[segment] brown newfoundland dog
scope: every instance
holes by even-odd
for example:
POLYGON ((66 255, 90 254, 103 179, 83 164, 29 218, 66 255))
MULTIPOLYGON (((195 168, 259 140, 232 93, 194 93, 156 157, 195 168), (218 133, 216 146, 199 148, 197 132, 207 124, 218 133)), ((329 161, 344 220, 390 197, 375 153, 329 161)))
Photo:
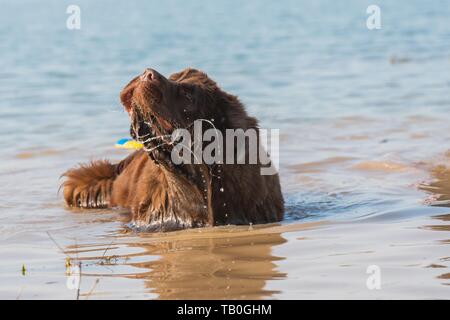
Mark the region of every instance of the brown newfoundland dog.
MULTIPOLYGON (((69 207, 92 208, 103 208, 122 207, 130 210, 132 219, 131 225, 139 230, 152 231, 164 231, 207 226, 234 224, 267 223, 279 221, 283 218, 284 205, 278 174, 262 175, 259 169, 263 166, 259 160, 253 164, 224 164, 220 163, 208 164, 202 160, 196 164, 174 164, 170 154, 177 142, 168 138, 175 129, 183 128, 191 130, 194 121, 200 119, 209 119, 204 124, 222 132, 225 137, 225 129, 251 129, 258 130, 256 119, 248 115, 237 97, 224 92, 204 73, 190 68, 172 75, 168 79, 152 69, 146 69, 143 73, 132 80, 120 93, 120 99, 131 120, 131 136, 144 144, 144 148, 133 153, 122 161, 115 164, 105 161, 98 161, 69 170, 63 175, 67 178, 63 184, 65 202, 69 207)), ((237 152, 235 148, 223 148, 224 155, 237 152)))

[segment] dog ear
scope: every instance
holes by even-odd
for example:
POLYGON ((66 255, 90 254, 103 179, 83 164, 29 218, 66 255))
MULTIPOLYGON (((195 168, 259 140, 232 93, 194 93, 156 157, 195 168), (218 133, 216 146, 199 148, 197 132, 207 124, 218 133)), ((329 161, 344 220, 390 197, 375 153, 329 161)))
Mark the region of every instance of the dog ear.
POLYGON ((182 81, 190 78, 195 74, 199 73, 201 72, 197 70, 192 68, 187 68, 179 72, 173 73, 169 78, 170 80, 178 82, 182 82, 182 81))
POLYGON ((189 83, 195 85, 201 86, 209 91, 213 91, 216 87, 216 83, 210 78, 209 78, 207 74, 199 70, 191 68, 187 68, 179 72, 173 74, 168 78, 171 80, 180 83, 189 83))
POLYGON ((258 122, 256 118, 249 116, 245 110, 244 106, 237 97, 226 93, 222 92, 219 102, 221 104, 221 108, 226 115, 225 119, 227 128, 236 129, 241 129, 245 130, 250 129, 258 129, 258 122))

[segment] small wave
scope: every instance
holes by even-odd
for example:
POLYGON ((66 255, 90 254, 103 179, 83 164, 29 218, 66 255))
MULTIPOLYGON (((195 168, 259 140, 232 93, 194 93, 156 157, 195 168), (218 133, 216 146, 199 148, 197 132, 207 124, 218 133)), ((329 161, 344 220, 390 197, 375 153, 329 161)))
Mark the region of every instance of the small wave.
POLYGON ((353 169, 361 170, 366 171, 371 171, 392 172, 399 172, 406 171, 411 168, 410 167, 406 165, 399 163, 388 161, 363 161, 352 166, 353 169))
POLYGON ((27 159, 40 157, 44 157, 57 155, 63 153, 63 151, 59 150, 49 149, 45 149, 47 150, 33 151, 26 151, 15 154, 15 158, 20 159, 27 159))
POLYGON ((394 55, 389 58, 390 64, 394 65, 399 64, 403 64, 411 62, 411 59, 407 57, 403 56, 398 56, 394 55))
POLYGON ((353 193, 349 192, 337 193, 318 193, 306 192, 286 195, 285 216, 286 221, 306 220, 329 219, 337 220, 344 219, 355 219, 369 216, 385 210, 396 205, 397 201, 389 199, 375 198, 370 198, 364 194, 353 193))
POLYGON ((366 216, 354 219, 358 221, 371 222, 385 222, 400 221, 412 219, 423 216, 434 216, 441 215, 449 213, 449 209, 445 208, 430 207, 424 206, 419 206, 415 207, 411 207, 397 210, 389 210, 366 216))
POLYGON ((355 159, 351 157, 336 156, 338 157, 332 157, 317 161, 303 163, 292 165, 288 168, 293 169, 294 172, 301 173, 313 172, 322 171, 324 167, 331 166, 332 166, 353 160, 355 159))

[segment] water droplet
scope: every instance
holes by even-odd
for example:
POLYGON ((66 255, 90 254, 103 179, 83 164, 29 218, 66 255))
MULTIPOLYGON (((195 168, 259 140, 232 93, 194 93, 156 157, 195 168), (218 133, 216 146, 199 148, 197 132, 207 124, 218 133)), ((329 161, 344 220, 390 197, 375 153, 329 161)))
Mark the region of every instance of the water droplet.
POLYGON ((223 207, 226 207, 226 203, 225 204, 224 202, 223 207))
POLYGON ((205 205, 202 207, 205 209, 208 207, 205 205))
POLYGON ((224 188, 220 188, 220 192, 224 192, 224 188))

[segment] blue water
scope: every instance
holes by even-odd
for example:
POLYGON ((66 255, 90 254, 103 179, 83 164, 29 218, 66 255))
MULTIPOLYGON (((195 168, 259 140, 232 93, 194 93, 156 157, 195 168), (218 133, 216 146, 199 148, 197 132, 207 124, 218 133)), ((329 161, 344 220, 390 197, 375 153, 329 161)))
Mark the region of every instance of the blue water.
POLYGON ((128 135, 128 121, 118 101, 118 93, 127 82, 146 67, 151 67, 166 75, 189 66, 204 70, 227 91, 240 96, 251 114, 258 117, 263 128, 281 128, 281 174, 291 218, 301 218, 334 212, 355 216, 412 205, 425 196, 409 186, 427 177, 417 163, 433 161, 445 152, 450 144, 449 120, 450 94, 450 3, 446 1, 378 1, 381 11, 381 30, 366 29, 366 8, 372 1, 348 1, 341 3, 330 1, 166 1, 114 1, 48 1, 38 4, 33 1, 3 1, 0 16, 0 136, 2 185, 0 193, 10 208, 33 203, 60 205, 60 199, 47 194, 57 189, 59 174, 75 163, 101 157, 119 159, 125 155, 113 150, 114 141, 128 135), (383 178, 383 168, 365 170, 365 161, 397 162, 406 168, 391 179, 383 178), (68 4, 77 4, 81 9, 81 30, 69 30, 66 26, 68 4), (320 166, 311 172, 294 167, 310 163, 320 166), (17 193, 28 193, 30 197, 16 197, 17 193), (352 170, 362 162, 363 170, 352 170), (335 157, 347 158, 328 162, 335 157))

